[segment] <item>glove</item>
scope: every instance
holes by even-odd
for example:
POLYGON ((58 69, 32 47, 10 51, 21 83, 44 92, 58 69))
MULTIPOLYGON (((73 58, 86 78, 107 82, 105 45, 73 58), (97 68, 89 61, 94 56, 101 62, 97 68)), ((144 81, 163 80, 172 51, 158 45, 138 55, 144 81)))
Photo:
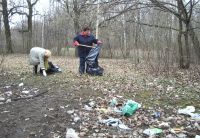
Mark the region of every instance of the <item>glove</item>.
POLYGON ((97 43, 98 44, 102 44, 102 41, 98 40, 97 43))
POLYGON ((45 69, 43 67, 42 72, 43 76, 46 77, 47 75, 45 69))
POLYGON ((74 44, 74 46, 76 46, 80 45, 78 41, 75 41, 74 44))

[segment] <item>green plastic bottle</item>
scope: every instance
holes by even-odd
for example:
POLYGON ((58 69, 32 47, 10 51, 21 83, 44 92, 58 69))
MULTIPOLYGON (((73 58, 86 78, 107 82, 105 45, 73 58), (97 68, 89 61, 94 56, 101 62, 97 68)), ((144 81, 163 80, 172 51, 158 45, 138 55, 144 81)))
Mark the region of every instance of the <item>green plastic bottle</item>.
POLYGON ((130 116, 134 114, 138 108, 139 108, 138 103, 135 102, 131 100, 128 100, 124 107, 122 109, 122 114, 125 116, 130 116))

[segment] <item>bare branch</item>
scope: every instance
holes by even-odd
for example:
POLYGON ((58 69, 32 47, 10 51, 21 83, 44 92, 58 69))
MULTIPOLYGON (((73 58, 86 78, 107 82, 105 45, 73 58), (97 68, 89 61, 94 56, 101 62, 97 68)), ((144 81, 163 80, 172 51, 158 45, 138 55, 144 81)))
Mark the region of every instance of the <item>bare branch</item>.
POLYGON ((33 6, 39 1, 37 0, 30 5, 33 6))
POLYGON ((138 24, 141 25, 152 27, 159 28, 172 30, 177 31, 178 31, 180 30, 172 27, 158 25, 151 24, 139 22, 133 20, 129 20, 126 22, 133 22, 138 24))

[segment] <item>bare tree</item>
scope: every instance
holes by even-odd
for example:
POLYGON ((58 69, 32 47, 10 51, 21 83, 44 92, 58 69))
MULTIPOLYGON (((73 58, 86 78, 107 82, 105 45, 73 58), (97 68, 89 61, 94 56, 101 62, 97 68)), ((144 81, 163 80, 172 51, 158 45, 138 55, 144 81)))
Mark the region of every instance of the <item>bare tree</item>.
POLYGON ((185 40, 186 53, 187 57, 186 65, 183 65, 183 58, 181 45, 180 41, 181 37, 179 33, 178 43, 179 42, 180 63, 182 68, 189 68, 190 62, 190 53, 189 48, 188 37, 189 35, 191 39, 197 56, 199 59, 200 61, 200 44, 192 25, 191 19, 193 12, 193 10, 195 6, 199 1, 193 0, 189 0, 185 5, 183 0, 176 0, 177 4, 178 5, 176 5, 172 3, 159 0, 150 0, 153 5, 157 7, 163 11, 168 12, 174 15, 179 19, 179 25, 181 30, 182 23, 185 25, 186 31, 184 32, 185 40))
POLYGON ((3 20, 5 29, 6 41, 6 52, 9 53, 13 53, 12 42, 11 38, 11 34, 9 22, 9 12, 8 7, 7 0, 2 0, 1 4, 2 6, 3 20))
POLYGON ((26 52, 30 52, 29 51, 32 47, 32 23, 33 11, 33 7, 37 4, 38 0, 34 0, 34 2, 31 1, 33 0, 26 0, 28 5, 28 14, 26 14, 26 15, 28 19, 28 50, 27 48, 28 51, 26 52))

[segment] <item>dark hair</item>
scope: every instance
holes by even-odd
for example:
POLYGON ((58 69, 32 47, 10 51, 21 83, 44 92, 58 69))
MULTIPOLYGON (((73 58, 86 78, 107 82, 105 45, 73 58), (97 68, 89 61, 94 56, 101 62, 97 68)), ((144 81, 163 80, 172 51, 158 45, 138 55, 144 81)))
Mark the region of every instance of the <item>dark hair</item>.
POLYGON ((90 28, 88 27, 83 27, 83 30, 84 32, 90 30, 90 28))

